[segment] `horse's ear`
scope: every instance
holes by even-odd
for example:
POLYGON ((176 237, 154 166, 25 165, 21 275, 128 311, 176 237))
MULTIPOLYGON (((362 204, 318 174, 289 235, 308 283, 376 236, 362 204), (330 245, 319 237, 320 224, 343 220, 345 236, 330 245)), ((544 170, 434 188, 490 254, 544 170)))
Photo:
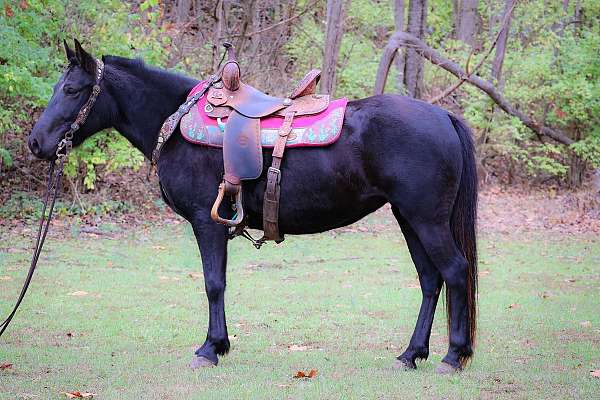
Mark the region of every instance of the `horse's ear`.
POLYGON ((74 39, 75 47, 75 55, 77 60, 82 68, 87 72, 95 76, 96 70, 96 62, 94 58, 83 49, 80 43, 77 39, 74 39))
POLYGON ((75 53, 68 45, 66 41, 67 40, 63 40, 64 47, 66 55, 67 60, 70 61, 76 58, 75 53))

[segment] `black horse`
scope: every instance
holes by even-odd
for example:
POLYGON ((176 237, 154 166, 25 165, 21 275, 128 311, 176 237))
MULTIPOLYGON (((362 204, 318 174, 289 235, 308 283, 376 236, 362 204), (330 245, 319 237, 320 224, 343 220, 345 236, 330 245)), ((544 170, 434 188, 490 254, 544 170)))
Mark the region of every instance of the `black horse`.
MULTIPOLYGON (((442 109, 414 99, 393 95, 382 95, 349 102, 340 139, 328 147, 291 149, 287 151, 282 168, 280 230, 283 234, 313 234, 348 225, 389 203, 404 235, 419 276, 423 298, 415 329, 408 347, 397 359, 396 367, 416 368, 415 360, 428 358, 430 336, 435 309, 442 286, 446 285, 449 349, 437 371, 449 372, 461 369, 471 356, 476 329, 477 261, 475 228, 477 200, 477 185, 473 143, 468 127, 455 116, 442 109)), ((219 355, 225 355, 230 348, 224 311, 228 234, 227 228, 212 221, 210 211, 223 175, 222 150, 189 144, 176 133, 164 146, 158 164, 158 173, 164 200, 172 209, 191 223, 200 251, 209 306, 208 332, 205 342, 195 353, 192 367, 217 365, 219 355)), ((100 94, 87 120, 72 140, 75 146, 99 131, 113 126, 149 159, 156 144, 159 130, 164 120, 175 111, 198 81, 194 79, 147 66, 140 60, 105 55, 105 67, 100 94)), ((49 160, 54 158, 58 143, 91 93, 96 65, 95 60, 75 42, 75 52, 65 45, 69 66, 55 86, 52 98, 30 134, 28 145, 34 156, 49 160)), ((266 182, 266 169, 258 180, 244 182, 243 192, 244 206, 251 228, 262 229, 262 205, 266 182)), ((264 150, 264 166, 270 165, 270 150, 264 150)))

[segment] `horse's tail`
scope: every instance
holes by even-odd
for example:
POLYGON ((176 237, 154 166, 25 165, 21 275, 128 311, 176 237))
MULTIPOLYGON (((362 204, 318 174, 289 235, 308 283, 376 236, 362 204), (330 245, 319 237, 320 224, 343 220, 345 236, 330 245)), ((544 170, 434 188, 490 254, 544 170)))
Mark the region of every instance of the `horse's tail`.
MULTIPOLYGON (((450 221, 451 228, 455 242, 468 262, 467 273, 467 303, 469 330, 472 346, 475 342, 477 323, 477 285, 478 281, 477 260, 476 231, 478 185, 475 157, 475 151, 471 131, 464 121, 449 113, 449 117, 457 133, 462 145, 462 173, 459 186, 450 221)), ((447 289, 446 294, 446 301, 448 324, 450 321, 450 297, 447 289)))

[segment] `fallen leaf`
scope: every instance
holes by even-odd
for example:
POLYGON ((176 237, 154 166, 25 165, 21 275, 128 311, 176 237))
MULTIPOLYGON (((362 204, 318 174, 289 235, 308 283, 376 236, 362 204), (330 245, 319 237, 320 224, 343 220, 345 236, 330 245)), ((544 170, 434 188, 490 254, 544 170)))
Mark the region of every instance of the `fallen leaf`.
POLYGON ((86 392, 75 391, 73 392, 63 392, 63 393, 66 397, 70 399, 77 398, 92 398, 97 394, 86 392))
POLYGON ((514 303, 508 306, 510 307, 507 308, 511 309, 515 309, 520 307, 520 305, 516 303, 514 303))
POLYGON ((310 379, 316 377, 318 372, 316 369, 312 369, 307 373, 306 373, 303 371, 299 371, 292 377, 297 378, 306 378, 310 379))
POLYGON ((196 280, 202 277, 202 275, 203 274, 199 273, 191 272, 193 273, 189 273, 188 276, 189 277, 193 280, 196 280))
POLYGON ((85 296, 89 294, 88 292, 84 291, 76 291, 68 294, 71 296, 85 296))
POLYGON ((308 348, 308 346, 300 345, 296 345, 295 344, 288 346, 288 348, 291 351, 306 351, 308 348))
POLYGON ((29 6, 26 0, 21 0, 19 6, 20 9, 22 10, 26 10, 29 6))
POLYGON ((0 281, 5 281, 12 280, 12 277, 8 276, 0 276, 0 281))
POLYGON ((14 16, 14 12, 11 7, 7 4, 6 3, 4 8, 5 12, 5 15, 10 18, 14 16))
POLYGON ((11 369, 13 365, 12 363, 4 363, 0 364, 0 370, 11 369))
POLYGON ((165 250, 166 248, 165 246, 157 245, 151 247, 154 249, 157 250, 165 250))
POLYGON ((490 274, 490 270, 486 270, 488 269, 479 271, 478 275, 481 276, 485 276, 490 274))
POLYGON ((594 371, 590 371, 590 375, 593 377, 598 378, 600 378, 600 370, 592 370, 594 371))

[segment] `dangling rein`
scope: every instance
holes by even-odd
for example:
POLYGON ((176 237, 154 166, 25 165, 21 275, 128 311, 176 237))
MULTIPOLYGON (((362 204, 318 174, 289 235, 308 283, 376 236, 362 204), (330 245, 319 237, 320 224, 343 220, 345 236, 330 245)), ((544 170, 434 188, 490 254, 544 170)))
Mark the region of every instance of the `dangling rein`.
POLYGON ((74 133, 84 124, 100 92, 100 82, 103 76, 104 68, 104 63, 100 60, 96 60, 96 64, 97 70, 95 82, 90 96, 79 112, 74 123, 72 123, 69 130, 65 133, 64 137, 59 143, 56 152, 56 158, 50 164, 42 214, 40 218, 35 247, 27 276, 16 303, 12 311, 4 321, 0 325, 0 337, 4 333, 17 311, 27 291, 30 284, 37 265, 38 260, 42 250, 51 221, 56 200, 59 195, 61 178, 62 178, 65 161, 68 154, 72 148, 72 141, 74 133), (48 214, 46 218, 46 210, 48 210, 48 214))

